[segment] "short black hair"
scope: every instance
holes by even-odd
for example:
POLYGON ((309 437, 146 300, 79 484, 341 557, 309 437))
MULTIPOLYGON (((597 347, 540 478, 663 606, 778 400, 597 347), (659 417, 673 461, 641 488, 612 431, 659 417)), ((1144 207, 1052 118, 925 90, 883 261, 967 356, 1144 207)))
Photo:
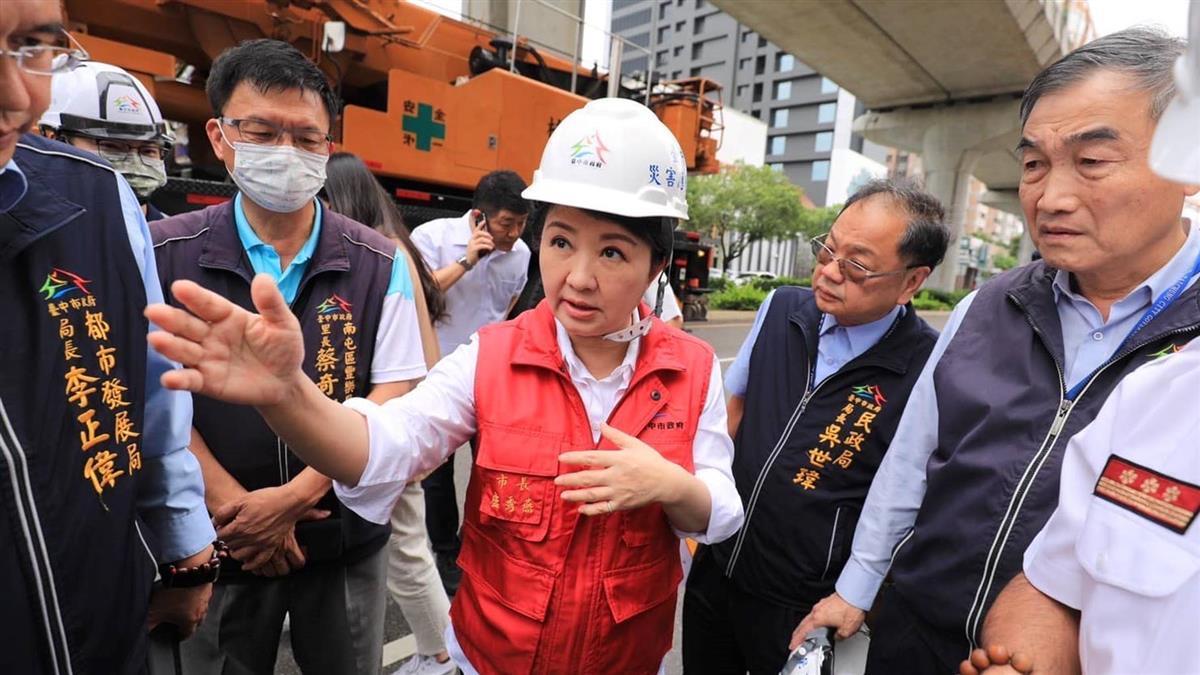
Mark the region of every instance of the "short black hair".
POLYGON ((1186 42, 1159 29, 1142 26, 1135 26, 1099 38, 1080 47, 1044 69, 1031 81, 1024 93, 1020 108, 1020 120, 1023 128, 1037 102, 1042 96, 1065 88, 1105 69, 1126 74, 1135 80, 1137 89, 1151 93, 1151 118, 1158 120, 1175 94, 1173 70, 1176 61, 1186 48, 1186 42))
POLYGON ((323 72, 297 49, 286 42, 266 38, 245 41, 224 51, 214 60, 206 82, 206 93, 215 116, 221 116, 230 96, 240 83, 247 82, 261 93, 298 89, 315 93, 321 101, 328 114, 331 126, 338 115, 342 104, 323 72))
POLYGON ((472 208, 480 210, 489 215, 494 215, 501 210, 507 210, 517 215, 527 215, 530 211, 530 203, 520 195, 528 187, 523 179, 515 172, 508 170, 501 170, 488 173, 477 184, 472 203, 472 208))
POLYGON ((945 222, 944 208, 938 199, 908 179, 874 179, 862 186, 849 197, 839 212, 838 217, 854 204, 880 194, 891 199, 893 203, 902 207, 908 215, 908 222, 899 246, 899 255, 911 266, 927 266, 934 268, 943 261, 950 239, 950 232, 945 222))

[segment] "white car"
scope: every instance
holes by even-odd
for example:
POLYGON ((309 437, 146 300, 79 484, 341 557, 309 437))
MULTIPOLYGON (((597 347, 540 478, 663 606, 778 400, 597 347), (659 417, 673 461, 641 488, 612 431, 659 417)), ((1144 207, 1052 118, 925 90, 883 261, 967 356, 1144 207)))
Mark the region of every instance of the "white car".
POLYGON ((777 275, 775 273, 763 270, 746 270, 738 272, 731 272, 730 275, 733 281, 739 285, 744 285, 756 279, 776 279, 777 275))

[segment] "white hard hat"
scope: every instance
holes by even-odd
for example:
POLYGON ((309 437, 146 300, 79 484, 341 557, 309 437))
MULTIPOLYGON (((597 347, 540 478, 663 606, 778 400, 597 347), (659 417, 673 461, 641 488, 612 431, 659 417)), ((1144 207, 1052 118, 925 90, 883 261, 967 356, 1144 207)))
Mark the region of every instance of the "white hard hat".
POLYGON ((1160 175, 1171 180, 1188 184, 1200 183, 1200 2, 1194 2, 1190 9, 1190 32, 1187 50, 1178 60, 1175 66, 1176 95, 1159 120, 1150 151, 1150 166, 1160 175))
POLYGON ((141 140, 171 143, 175 138, 164 121, 158 106, 144 85, 136 78, 120 67, 92 61, 80 62, 72 70, 53 75, 50 106, 38 124, 62 132, 74 133, 100 139, 141 140))
POLYGON ((686 194, 686 164, 680 145, 669 129, 645 106, 627 99, 606 98, 592 101, 567 116, 550 135, 531 185, 521 194, 525 199, 637 218, 645 217, 688 218, 686 194))

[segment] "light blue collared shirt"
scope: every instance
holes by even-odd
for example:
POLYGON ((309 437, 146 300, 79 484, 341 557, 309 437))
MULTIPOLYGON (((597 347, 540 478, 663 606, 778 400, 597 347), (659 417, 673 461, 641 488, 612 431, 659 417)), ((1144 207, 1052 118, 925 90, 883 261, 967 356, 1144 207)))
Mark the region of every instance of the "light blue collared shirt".
POLYGON ((286 302, 290 305, 294 300, 307 267, 316 248, 320 233, 322 209, 320 201, 314 199, 315 209, 311 234, 289 264, 286 270, 281 268, 281 259, 274 247, 262 241, 250 225, 243 210, 243 195, 239 192, 235 198, 234 211, 237 232, 242 245, 256 274, 268 274, 274 279, 286 302))
MULTIPOLYGON (((899 305, 878 320, 865 324, 847 327, 840 325, 832 315, 824 315, 819 332, 817 360, 815 366, 815 386, 875 345, 888 331, 896 319, 905 309, 899 305)), ((737 356, 726 372, 725 385, 727 393, 744 398, 747 390, 750 356, 775 292, 773 289, 761 304, 750 332, 739 350, 737 356)))
MULTIPOLYGON (((176 367, 147 344, 146 391, 143 429, 142 466, 136 501, 139 516, 153 534, 151 543, 160 562, 172 562, 198 553, 214 540, 216 536, 205 505, 203 479, 199 463, 189 449, 192 411, 191 399, 189 393, 165 389, 160 383, 161 374, 176 367)), ((161 303, 163 298, 153 254, 151 235, 136 197, 121 173, 115 172, 130 247, 138 265, 148 304, 161 303)), ((13 159, 0 172, 0 213, 9 210, 19 202, 27 190, 26 179, 13 159)), ((151 324, 150 331, 159 330, 151 324)))
MULTIPOLYGON (((857 525, 850 558, 836 584, 837 593, 857 608, 869 609, 889 568, 894 547, 911 531, 926 490, 926 466, 938 443, 939 417, 933 379, 934 370, 974 300, 974 292, 956 306, 911 393, 892 442, 875 477, 857 525)), ((1200 253, 1200 229, 1193 226, 1184 245, 1171 260, 1111 308, 1106 322, 1092 303, 1070 289, 1070 275, 1060 270, 1053 283, 1065 350, 1064 375, 1068 389, 1105 363, 1157 298, 1193 268, 1200 253)))
MULTIPOLYGON (((317 248, 322 222, 322 205, 320 200, 314 200, 315 205, 314 220, 311 234, 285 270, 281 268, 281 260, 274 247, 262 241, 250 225, 244 213, 242 193, 238 192, 234 202, 234 213, 237 233, 255 274, 265 273, 273 278, 285 300, 289 305, 294 301, 308 266, 317 248)), ((384 297, 399 294, 409 301, 414 299, 414 289, 404 256, 394 255, 389 284, 384 297)))

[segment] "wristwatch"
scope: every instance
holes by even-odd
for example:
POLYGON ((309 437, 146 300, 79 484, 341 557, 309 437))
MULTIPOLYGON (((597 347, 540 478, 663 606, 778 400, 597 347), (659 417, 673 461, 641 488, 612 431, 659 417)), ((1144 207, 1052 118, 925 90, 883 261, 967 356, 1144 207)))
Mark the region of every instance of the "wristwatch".
POLYGON ((468 271, 472 270, 476 263, 471 263, 465 255, 464 255, 455 262, 464 268, 464 270, 468 271))
POLYGON ((218 540, 213 542, 213 550, 212 557, 206 562, 200 565, 192 567, 183 567, 168 563, 161 564, 158 569, 163 588, 189 588, 213 583, 218 579, 222 560, 229 556, 229 549, 223 541, 218 540))

